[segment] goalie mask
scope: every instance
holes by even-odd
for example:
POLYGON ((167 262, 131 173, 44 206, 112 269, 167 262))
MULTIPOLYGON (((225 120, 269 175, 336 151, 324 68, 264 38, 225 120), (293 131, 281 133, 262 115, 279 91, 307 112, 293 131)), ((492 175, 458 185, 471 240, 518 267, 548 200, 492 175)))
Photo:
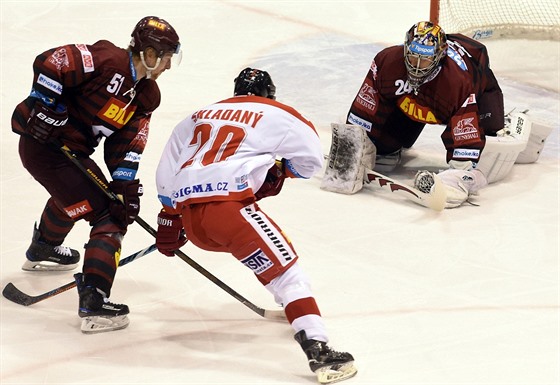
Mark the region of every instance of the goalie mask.
POLYGON ((181 54, 179 38, 174 28, 165 20, 154 16, 149 16, 141 19, 135 27, 131 35, 132 37, 130 44, 131 51, 137 54, 145 51, 148 47, 152 47, 157 53, 157 57, 162 57, 165 53, 181 54))
POLYGON ((408 82, 416 94, 419 88, 430 76, 435 75, 437 69, 446 54, 447 48, 447 41, 445 33, 440 26, 427 21, 423 21, 412 26, 406 34, 404 46, 404 56, 408 82))
POLYGON ((234 91, 234 96, 243 95, 255 95, 275 100, 275 94, 276 88, 268 72, 256 69, 253 69, 248 67, 241 71, 237 78, 234 79, 235 84, 234 91))

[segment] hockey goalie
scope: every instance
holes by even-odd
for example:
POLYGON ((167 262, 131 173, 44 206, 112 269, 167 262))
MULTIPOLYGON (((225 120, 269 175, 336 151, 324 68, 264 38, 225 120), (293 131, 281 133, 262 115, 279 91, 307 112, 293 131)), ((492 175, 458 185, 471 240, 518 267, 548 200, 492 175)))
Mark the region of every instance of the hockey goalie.
MULTIPOLYGON (((327 165, 321 188, 340 193, 353 194, 361 189, 370 169, 380 173, 390 173, 400 164, 402 151, 412 147, 427 124, 445 126, 441 138, 446 150, 446 161, 449 167, 435 174, 427 171, 418 172, 414 181, 414 189, 427 194, 434 194, 434 185, 441 182, 445 189, 445 208, 459 207, 486 185, 504 179, 510 172, 514 163, 531 163, 537 160, 552 127, 534 123, 527 113, 515 111, 505 116, 502 91, 489 65, 488 53, 484 45, 461 34, 445 34, 441 27, 428 21, 423 21, 413 25, 406 34, 404 45, 397 45, 383 49, 374 58, 370 68, 348 112, 345 125, 332 124, 333 137, 327 165)), ((412 196, 421 194, 414 190, 412 196)))

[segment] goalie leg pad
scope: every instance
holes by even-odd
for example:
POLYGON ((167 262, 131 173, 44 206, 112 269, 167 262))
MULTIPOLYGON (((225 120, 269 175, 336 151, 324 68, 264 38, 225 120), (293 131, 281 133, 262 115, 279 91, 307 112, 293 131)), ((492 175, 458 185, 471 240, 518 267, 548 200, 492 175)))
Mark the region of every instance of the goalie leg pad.
POLYGON ((533 163, 537 161, 544 146, 546 140, 553 130, 552 126, 539 123, 533 122, 531 129, 531 131, 526 148, 519 154, 515 162, 515 163, 522 164, 533 163))
POLYGON ((363 186, 365 171, 373 168, 375 160, 376 149, 363 128, 355 125, 332 123, 332 140, 326 169, 320 187, 325 190, 345 194, 353 194, 361 189, 363 186))
POLYGON ((525 113, 516 113, 512 115, 511 124, 506 128, 498 132, 498 136, 494 137, 486 137, 486 144, 476 167, 477 170, 481 171, 486 178, 488 183, 496 182, 505 178, 510 172, 512 167, 519 155, 527 146, 527 142, 530 136, 532 124, 525 113))

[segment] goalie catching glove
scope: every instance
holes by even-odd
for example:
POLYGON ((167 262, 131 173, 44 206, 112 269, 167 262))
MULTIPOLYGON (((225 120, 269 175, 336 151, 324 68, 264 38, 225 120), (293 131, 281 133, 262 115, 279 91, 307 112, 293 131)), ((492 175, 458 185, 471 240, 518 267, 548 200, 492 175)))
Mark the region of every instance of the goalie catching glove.
MULTIPOLYGON (((455 208, 460 206, 469 199, 470 195, 476 195, 479 189, 487 185, 486 179, 480 171, 475 169, 471 171, 456 169, 448 169, 437 173, 446 189, 446 201, 445 208, 455 208)), ((430 189, 435 182, 429 171, 419 171, 416 175, 414 182, 414 187, 425 193, 429 193, 430 189)))
POLYGON ((161 253, 169 257, 174 256, 174 252, 182 247, 188 241, 183 231, 182 216, 177 214, 171 214, 162 209, 158 216, 157 221, 158 227, 156 237, 156 247, 161 253))

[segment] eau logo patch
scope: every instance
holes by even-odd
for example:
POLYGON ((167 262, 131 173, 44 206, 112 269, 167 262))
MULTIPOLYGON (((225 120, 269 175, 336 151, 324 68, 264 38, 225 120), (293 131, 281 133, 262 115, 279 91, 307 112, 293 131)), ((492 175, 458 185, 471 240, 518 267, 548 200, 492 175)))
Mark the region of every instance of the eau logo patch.
POLYGON ((272 261, 267 257, 263 251, 259 249, 251 255, 240 261, 244 264, 244 265, 251 269, 256 274, 260 274, 268 269, 273 266, 272 261))

